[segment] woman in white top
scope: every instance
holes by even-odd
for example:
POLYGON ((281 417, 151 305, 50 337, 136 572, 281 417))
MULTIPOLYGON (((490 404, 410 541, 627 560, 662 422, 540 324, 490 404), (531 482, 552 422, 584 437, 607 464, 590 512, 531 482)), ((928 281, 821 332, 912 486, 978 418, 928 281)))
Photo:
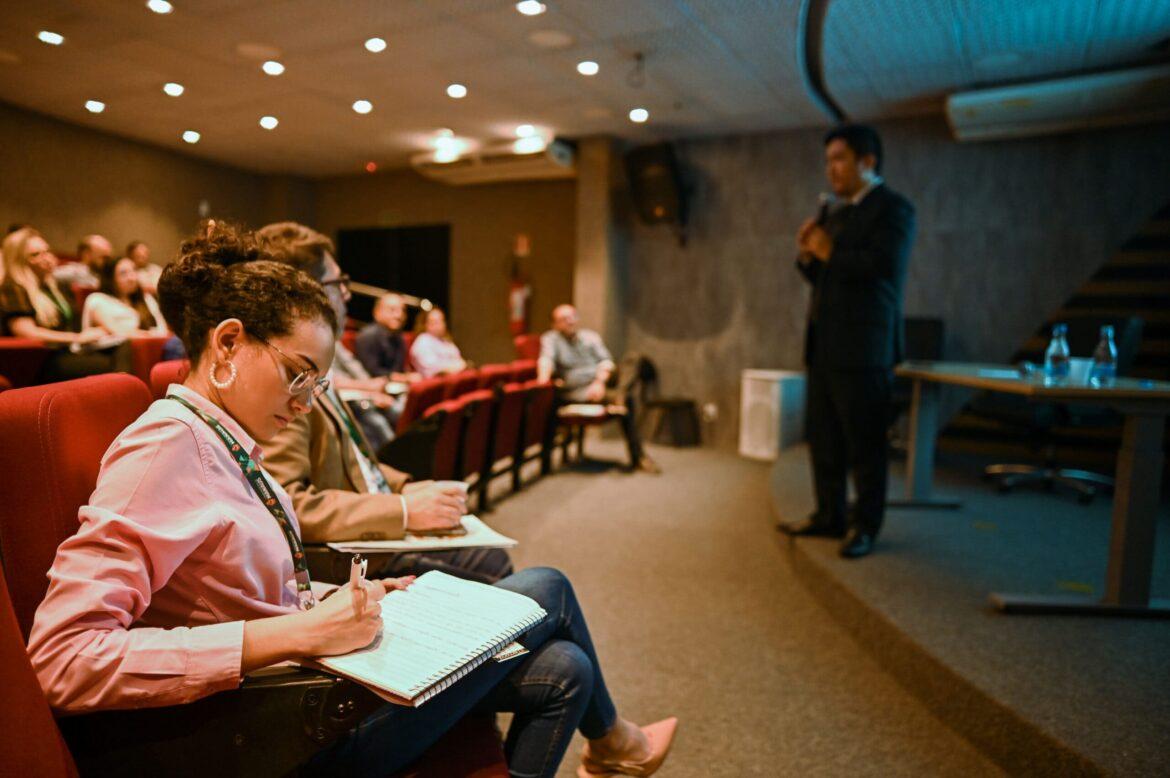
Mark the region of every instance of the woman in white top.
POLYGON ((418 333, 411 348, 411 361, 417 372, 425 378, 458 372, 466 368, 468 363, 462 358, 459 348, 455 345, 447 328, 445 313, 441 308, 435 307, 421 315, 417 329, 418 333))
POLYGON ((84 304, 82 314, 82 327, 100 327, 113 334, 131 337, 148 335, 155 336, 167 334, 167 325, 153 295, 144 293, 139 284, 136 265, 131 258, 125 258, 107 263, 101 268, 99 275, 99 291, 89 295, 84 304))

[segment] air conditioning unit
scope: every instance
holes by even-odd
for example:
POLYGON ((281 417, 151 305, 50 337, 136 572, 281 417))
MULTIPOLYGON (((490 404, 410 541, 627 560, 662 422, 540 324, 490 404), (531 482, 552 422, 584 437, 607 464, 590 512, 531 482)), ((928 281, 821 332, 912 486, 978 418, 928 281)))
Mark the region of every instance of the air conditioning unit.
POLYGON ((1133 69, 953 94, 946 99, 946 114, 955 138, 961 141, 1000 139, 1065 132, 1110 126, 1170 120, 1170 63, 1133 69))
POLYGON ((775 460, 781 450, 789 447, 804 439, 804 431, 806 380, 804 373, 792 371, 748 369, 742 371, 740 418, 739 452, 742 456, 755 459, 775 460))
POLYGON ((509 143, 486 147, 466 154, 451 162, 436 162, 432 152, 423 152, 411 158, 412 168, 425 177, 451 185, 483 184, 500 182, 557 179, 570 179, 576 176, 574 153, 572 147, 561 141, 553 140, 541 152, 517 155, 509 143))

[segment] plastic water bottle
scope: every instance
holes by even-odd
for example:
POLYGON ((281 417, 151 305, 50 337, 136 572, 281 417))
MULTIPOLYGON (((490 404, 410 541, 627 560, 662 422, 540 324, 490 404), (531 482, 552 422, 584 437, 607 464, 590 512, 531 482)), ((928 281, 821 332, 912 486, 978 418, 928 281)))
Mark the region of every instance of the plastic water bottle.
POLYGON ((1067 381, 1070 371, 1070 353, 1066 338, 1067 332, 1067 324, 1059 323, 1053 326, 1051 339, 1045 355, 1045 382, 1049 384, 1061 384, 1067 381))
POLYGON ((1117 370, 1117 351, 1114 341, 1114 330, 1112 326, 1106 325, 1100 328, 1100 338, 1093 354, 1089 381, 1092 386, 1099 387, 1107 387, 1113 385, 1117 370))

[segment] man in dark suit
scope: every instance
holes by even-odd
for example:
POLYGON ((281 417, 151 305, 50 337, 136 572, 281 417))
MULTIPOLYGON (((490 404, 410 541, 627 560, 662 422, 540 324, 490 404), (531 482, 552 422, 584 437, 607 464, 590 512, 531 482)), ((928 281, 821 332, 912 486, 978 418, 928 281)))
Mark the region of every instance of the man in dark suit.
POLYGON ((812 286, 804 356, 808 370, 807 422, 817 507, 808 519, 779 525, 788 534, 844 537, 839 553, 846 558, 868 555, 883 521, 888 469, 887 426, 891 416, 892 367, 903 357, 902 294, 915 227, 915 210, 906 198, 886 187, 880 177, 882 152, 879 134, 868 126, 843 124, 825 135, 826 172, 833 194, 816 218, 805 221, 797 235, 797 268, 812 286), (858 498, 852 511, 846 511, 846 475, 851 471, 858 498))

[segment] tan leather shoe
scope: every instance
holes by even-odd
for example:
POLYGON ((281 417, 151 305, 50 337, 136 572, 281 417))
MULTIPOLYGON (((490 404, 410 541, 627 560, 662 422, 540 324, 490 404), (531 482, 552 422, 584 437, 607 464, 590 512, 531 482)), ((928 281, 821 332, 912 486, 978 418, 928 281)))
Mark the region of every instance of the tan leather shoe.
POLYGON ((658 770, 664 761, 671 747, 678 724, 676 716, 642 727, 641 731, 645 734, 649 743, 650 753, 646 759, 637 762, 600 760, 591 755, 587 743, 582 755, 582 764, 577 771, 578 778, 612 778, 616 776, 650 776, 658 770))

